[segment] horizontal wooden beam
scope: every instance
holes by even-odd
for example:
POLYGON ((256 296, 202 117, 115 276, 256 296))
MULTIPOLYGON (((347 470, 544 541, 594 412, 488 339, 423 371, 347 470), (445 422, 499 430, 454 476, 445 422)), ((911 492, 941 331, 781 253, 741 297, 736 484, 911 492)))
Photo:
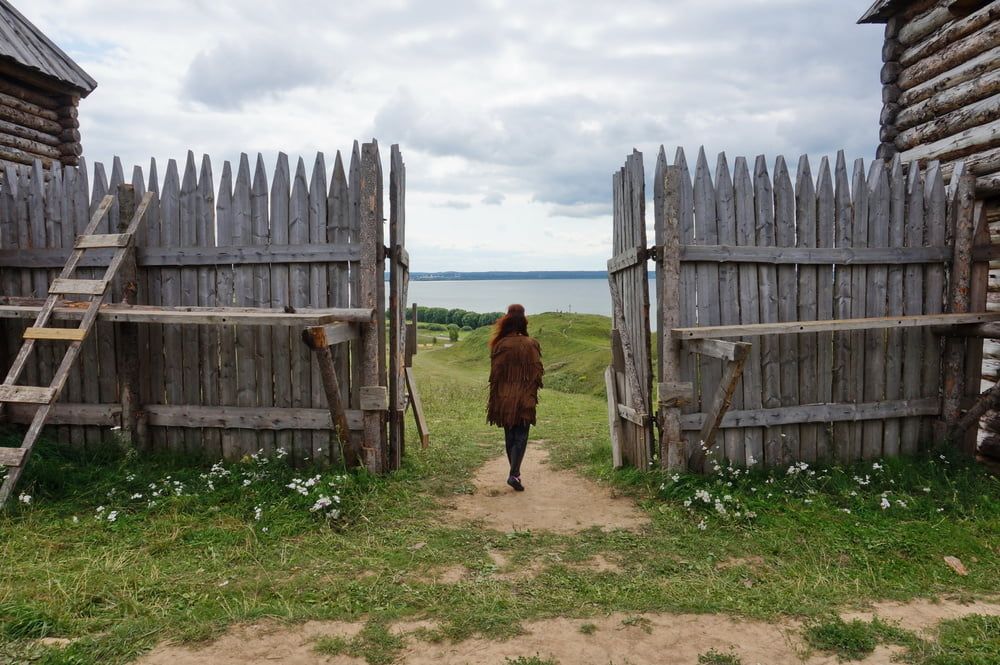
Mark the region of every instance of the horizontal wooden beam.
POLYGON ((716 339, 694 339, 682 341, 682 349, 690 352, 730 361, 742 360, 749 354, 752 344, 744 342, 733 342, 716 339))
MULTIPOLYGON (((291 429, 324 430, 333 428, 329 409, 300 408, 174 405, 147 405, 139 409, 151 427, 209 427, 213 428, 278 430, 291 429)), ((57 403, 52 405, 46 425, 84 425, 108 427, 121 426, 121 406, 116 404, 57 403)), ((8 403, 6 410, 11 422, 18 424, 30 423, 38 406, 8 403)), ((361 410, 347 410, 348 425, 351 430, 362 430, 361 410)))
POLYGON ((647 249, 643 247, 632 247, 612 257, 607 263, 607 269, 609 273, 615 273, 646 262, 649 257, 647 249))
MULTIPOLYGON (((324 325, 338 322, 365 323, 372 321, 374 316, 373 310, 358 308, 299 309, 293 313, 286 312, 282 309, 230 307, 163 307, 144 305, 126 305, 115 302, 101 305, 98 316, 98 320, 119 322, 218 325, 259 325, 301 327, 324 325)), ((34 299, 0 298, 0 318, 35 319, 42 306, 43 301, 34 299)), ((68 306, 64 304, 53 309, 53 319, 76 320, 83 319, 85 308, 68 306)))
POLYGON ((980 262, 995 260, 1000 258, 1000 245, 988 244, 973 246, 972 255, 973 261, 980 262))
MULTIPOLYGON (((137 267, 180 267, 218 265, 246 265, 280 263, 333 263, 354 262, 360 260, 360 247, 357 243, 317 244, 304 245, 277 245, 198 247, 135 247, 137 267)), ((60 268, 65 264, 72 250, 63 248, 0 249, 0 265, 5 267, 26 268, 60 268)), ((79 267, 102 267, 109 263, 113 250, 98 249, 88 252, 79 262, 79 267)))
MULTIPOLYGON (((940 414, 940 399, 935 397, 921 399, 877 402, 854 404, 841 404, 827 403, 754 410, 730 411, 721 419, 720 427, 724 429, 746 427, 769 427, 790 424, 817 423, 870 420, 922 416, 932 416, 940 414)), ((706 413, 681 415, 681 429, 688 431, 698 431, 703 427, 706 413)))
POLYGON ((0 447, 0 467, 20 467, 26 450, 22 448, 4 447, 0 447))
POLYGON ((646 415, 639 412, 633 408, 619 403, 617 406, 618 413, 621 418, 640 426, 646 426, 646 415))
POLYGON ((335 345, 360 338, 360 330, 358 324, 342 322, 338 322, 319 326, 309 326, 304 331, 303 338, 308 347, 314 349, 335 345))
POLYGON ((937 327, 931 329, 934 333, 946 336, 996 339, 1000 339, 1000 322, 973 324, 966 326, 937 327))
POLYGON ((837 265, 944 263, 952 260, 953 249, 945 247, 874 248, 828 248, 740 246, 726 245, 685 245, 680 248, 680 261, 687 262, 750 263, 774 264, 837 265))
POLYGON ((673 337, 681 340, 756 336, 775 334, 805 334, 809 333, 917 327, 951 326, 1000 321, 1000 312, 982 312, 958 314, 938 314, 909 316, 790 322, 678 328, 671 329, 673 337))
POLYGON ((660 406, 671 407, 681 407, 692 402, 695 394, 693 382, 667 382, 658 384, 658 400, 660 406))

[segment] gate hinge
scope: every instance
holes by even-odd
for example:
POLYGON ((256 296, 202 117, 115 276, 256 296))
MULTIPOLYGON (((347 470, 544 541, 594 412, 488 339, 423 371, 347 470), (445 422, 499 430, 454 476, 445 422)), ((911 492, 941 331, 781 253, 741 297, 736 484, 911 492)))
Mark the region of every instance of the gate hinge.
POLYGON ((660 260, 662 249, 661 245, 653 245, 646 250, 646 256, 650 259, 656 261, 660 260))

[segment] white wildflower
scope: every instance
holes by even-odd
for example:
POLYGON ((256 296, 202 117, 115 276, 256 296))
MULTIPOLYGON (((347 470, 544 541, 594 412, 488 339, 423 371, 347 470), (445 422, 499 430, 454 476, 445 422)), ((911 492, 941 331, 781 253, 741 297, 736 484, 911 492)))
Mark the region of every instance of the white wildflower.
POLYGON ((259 521, 261 519, 262 515, 262 507, 258 505, 258 506, 255 507, 254 512, 254 517, 255 521, 259 521))
POLYGON ((930 493, 931 492, 931 488, 929 487, 926 487, 922 488, 922 491, 926 493, 930 493))
POLYGON ((19 494, 18 500, 22 503, 26 505, 32 503, 32 496, 25 493, 19 494))
POLYGON ((332 505, 332 501, 329 497, 321 496, 314 504, 310 509, 311 512, 315 512, 326 508, 332 505))
POLYGON ((881 499, 880 505, 883 510, 884 510, 888 509, 891 505, 890 501, 884 496, 881 499))
POLYGON ((882 470, 883 466, 877 462, 872 463, 872 469, 875 470, 882 470))
POLYGON ((704 519, 702 519, 697 526, 698 529, 703 531, 707 529, 707 525, 704 519))
POLYGON ((110 511, 112 512, 108 513, 107 518, 106 518, 108 522, 115 522, 117 519, 118 515, 118 511, 110 511))

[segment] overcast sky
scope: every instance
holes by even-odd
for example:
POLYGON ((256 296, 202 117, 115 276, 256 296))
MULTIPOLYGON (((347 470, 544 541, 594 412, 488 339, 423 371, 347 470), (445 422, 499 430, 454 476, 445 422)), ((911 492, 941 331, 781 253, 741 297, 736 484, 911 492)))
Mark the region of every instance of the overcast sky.
POLYGON ((188 149, 211 155, 217 175, 224 160, 261 152, 270 165, 279 150, 311 162, 323 150, 331 166, 336 149, 348 152, 354 138, 378 137, 386 158, 389 144, 400 143, 407 166, 407 241, 414 270, 602 269, 610 253, 610 177, 634 146, 645 154, 647 175, 652 174, 657 146, 686 147, 691 162, 700 144, 713 156, 724 149, 729 155, 828 155, 843 147, 849 158, 874 156, 880 106, 881 26, 855 25, 871 0, 544 0, 286 0, 278 3, 247 0, 14 0, 15 5, 85 68, 100 84, 81 104, 81 130, 87 159, 108 162, 116 154, 129 164, 184 157, 188 149))

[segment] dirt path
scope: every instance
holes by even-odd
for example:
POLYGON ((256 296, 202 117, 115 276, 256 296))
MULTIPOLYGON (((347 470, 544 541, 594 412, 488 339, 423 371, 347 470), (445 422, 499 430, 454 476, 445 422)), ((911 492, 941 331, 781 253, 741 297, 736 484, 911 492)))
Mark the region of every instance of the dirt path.
MULTIPOLYGON (((835 665, 838 661, 834 655, 809 654, 799 637, 799 626, 793 622, 771 623, 741 620, 721 615, 669 614, 626 615, 618 613, 591 619, 551 619, 526 623, 523 635, 504 641, 475 638, 456 643, 423 641, 419 631, 435 628, 433 622, 420 621, 397 624, 392 631, 405 637, 406 646, 396 662, 405 665, 502 665, 507 658, 538 656, 565 665, 607 665, 614 662, 635 665, 694 665, 709 649, 736 654, 747 665, 835 665)), ((139 665, 234 665, 246 663, 278 663, 290 665, 364 665, 365 660, 346 656, 325 656, 314 651, 315 641, 323 637, 351 638, 359 633, 363 624, 339 622, 310 622, 293 629, 267 623, 237 627, 212 644, 198 648, 162 645, 139 661, 139 665)), ((909 630, 928 631, 940 621, 975 614, 1000 616, 1000 604, 982 602, 963 604, 953 601, 932 602, 920 600, 909 603, 877 604, 870 613, 846 613, 844 618, 881 616, 909 630)), ((858 665, 889 665, 898 648, 880 647, 858 665)))
POLYGON ((522 478, 526 491, 517 493, 505 483, 509 469, 505 454, 486 463, 473 478, 474 492, 450 502, 447 519, 454 523, 477 522, 488 528, 500 531, 535 530, 566 534, 576 533, 596 526, 606 530, 622 529, 638 530, 649 522, 648 517, 626 497, 614 497, 611 490, 570 471, 553 469, 549 463, 549 456, 543 441, 530 441, 522 469, 522 478))

